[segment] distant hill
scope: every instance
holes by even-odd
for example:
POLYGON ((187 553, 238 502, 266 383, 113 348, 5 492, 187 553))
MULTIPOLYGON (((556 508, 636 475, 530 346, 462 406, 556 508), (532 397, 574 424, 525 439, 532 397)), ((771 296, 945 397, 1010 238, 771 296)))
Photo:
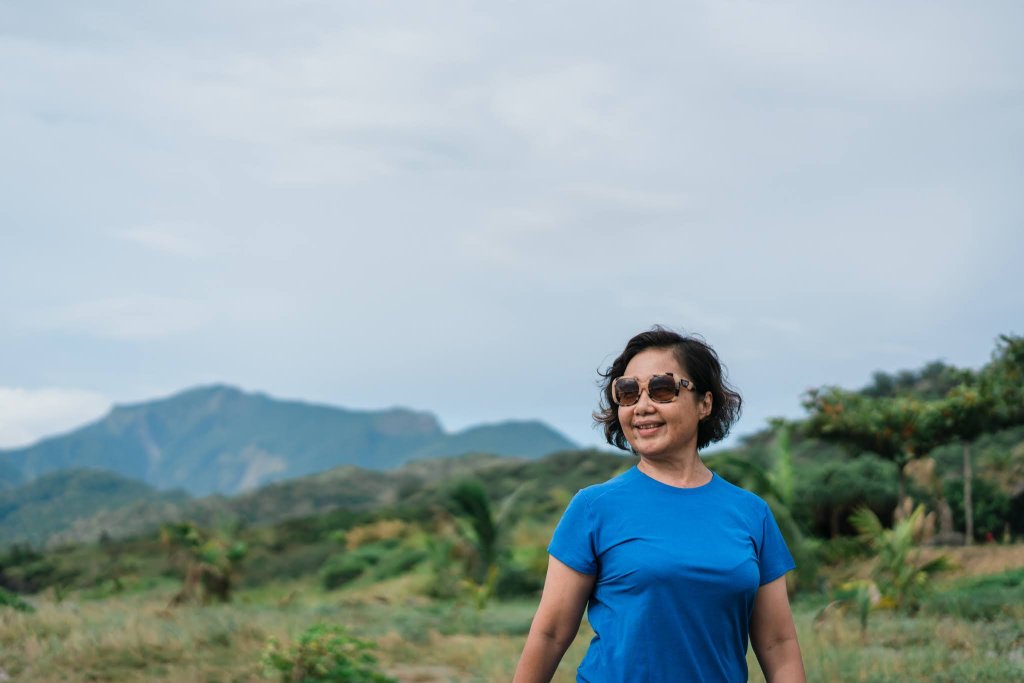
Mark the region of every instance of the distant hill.
POLYGON ((478 454, 414 461, 394 470, 379 471, 347 466, 308 476, 269 485, 258 490, 231 498, 215 495, 197 499, 172 499, 167 496, 138 499, 119 507, 104 506, 93 514, 80 516, 58 532, 49 531, 49 543, 95 542, 102 534, 120 538, 152 533, 164 522, 187 520, 206 526, 221 526, 239 523, 245 526, 259 526, 324 514, 338 509, 366 512, 397 505, 422 506, 442 500, 441 490, 454 481, 467 477, 482 479, 495 496, 504 497, 526 482, 532 491, 520 494, 523 499, 533 498, 550 505, 549 490, 563 485, 571 495, 581 485, 610 476, 615 470, 632 465, 633 458, 590 450, 557 452, 539 460, 478 454))
POLYGON ((188 390, 164 399, 116 407, 104 418, 67 434, 50 438, 28 447, 0 451, 0 491, 51 472, 84 468, 104 469, 164 490, 181 488, 198 497, 214 493, 237 494, 273 482, 302 476, 344 465, 379 470, 394 468, 411 459, 480 451, 536 458, 554 451, 575 447, 571 441, 540 422, 512 422, 471 428, 451 435, 443 431, 434 415, 400 408, 378 411, 356 411, 330 406, 274 399, 263 394, 244 392, 230 386, 214 385, 188 390))
POLYGON ((109 472, 97 470, 76 470, 51 473, 40 477, 22 486, 0 492, 0 546, 14 542, 39 544, 71 526, 81 518, 119 509, 133 502, 145 500, 151 503, 157 501, 172 503, 184 501, 188 497, 180 492, 157 493, 150 486, 109 472))

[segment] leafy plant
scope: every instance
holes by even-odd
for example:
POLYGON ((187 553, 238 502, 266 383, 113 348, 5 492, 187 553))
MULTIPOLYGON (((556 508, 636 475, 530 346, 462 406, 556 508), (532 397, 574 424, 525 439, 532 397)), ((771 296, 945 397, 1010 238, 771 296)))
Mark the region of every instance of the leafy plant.
POLYGON ((934 595, 928 599, 924 606, 926 611, 933 614, 947 615, 962 619, 984 621, 993 621, 1004 618, 1014 620, 1019 624, 1024 618, 1024 569, 1016 569, 997 574, 961 580, 950 589, 934 595))
POLYGON ((206 604, 213 600, 229 602, 238 569, 248 550, 245 542, 229 540, 209 533, 188 522, 164 525, 161 529, 161 541, 184 571, 183 587, 172 599, 170 604, 175 605, 194 599, 197 587, 202 588, 202 602, 206 604))
POLYGON ((281 683, 398 683, 379 670, 378 661, 371 651, 375 647, 373 643, 353 637, 344 627, 318 624, 304 632, 295 644, 285 647, 272 637, 262 652, 261 662, 269 675, 277 674, 281 683))
POLYGON ((454 510, 461 535, 467 540, 473 551, 467 562, 466 587, 478 609, 482 609, 494 593, 500 572, 498 560, 502 541, 508 526, 506 521, 515 498, 523 489, 522 485, 504 500, 497 514, 493 513, 488 496, 482 484, 475 480, 462 480, 451 490, 450 503, 454 510))
POLYGON ((949 563, 945 555, 924 563, 920 559, 915 537, 920 532, 924 522, 924 505, 919 505, 909 515, 894 524, 893 529, 886 529, 875 514, 869 508, 860 508, 851 517, 851 522, 859 532, 861 538, 878 553, 872 572, 872 576, 882 596, 877 606, 914 611, 930 588, 929 579, 931 575, 949 568, 949 563))
POLYGON ((32 606, 17 595, 0 587, 0 608, 7 607, 11 608, 17 611, 30 613, 35 611, 32 606))

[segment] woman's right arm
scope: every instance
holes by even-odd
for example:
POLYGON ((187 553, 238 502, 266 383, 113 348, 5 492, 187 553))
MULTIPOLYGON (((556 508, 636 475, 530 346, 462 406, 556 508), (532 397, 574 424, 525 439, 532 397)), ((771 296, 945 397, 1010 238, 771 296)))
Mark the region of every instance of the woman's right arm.
POLYGON ((596 577, 578 572, 549 555, 549 563, 543 591, 539 606, 532 623, 526 643, 514 676, 513 683, 549 683, 562 657, 577 635, 584 610, 592 590, 596 577))

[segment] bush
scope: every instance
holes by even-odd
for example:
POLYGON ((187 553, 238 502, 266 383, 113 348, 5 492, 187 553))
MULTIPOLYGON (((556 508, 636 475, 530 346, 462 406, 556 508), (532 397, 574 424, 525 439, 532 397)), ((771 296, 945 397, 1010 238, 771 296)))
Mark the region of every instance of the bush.
POLYGON ((925 608, 930 613, 947 615, 962 619, 991 621, 1004 618, 1024 620, 1024 569, 1018 569, 998 574, 965 580, 958 583, 951 589, 932 596, 926 603, 925 608))
POLYGON ((347 553, 329 558, 319 573, 323 589, 330 590, 343 586, 361 576, 371 565, 367 558, 357 553, 347 553))
POLYGON ((405 547, 400 547, 382 556, 372 571, 373 578, 380 580, 391 578, 408 572, 427 558, 427 553, 423 550, 405 547))
POLYGON ((500 598, 510 598, 524 596, 534 596, 539 594, 544 584, 544 575, 523 567, 511 563, 500 568, 495 588, 495 595, 500 598))
POLYGON ((377 660, 369 651, 374 647, 373 643, 352 637, 343 627, 318 624, 305 631, 296 643, 284 649, 275 639, 271 639, 263 651, 261 660, 269 675, 277 674, 281 683, 398 683, 380 672, 377 660))
MULTIPOLYGON (((972 499, 974 511, 974 532, 975 540, 982 540, 989 534, 996 538, 1001 536, 1005 526, 1010 522, 1011 499, 990 480, 975 476, 972 480, 972 499)), ((962 530, 965 525, 963 481, 946 481, 945 493, 953 513, 955 527, 962 530)))
POLYGON ((34 608, 29 604, 23 600, 16 594, 0 588, 0 608, 8 607, 21 612, 35 612, 34 608))
POLYGON ((254 548, 241 581, 241 585, 248 587, 258 586, 276 580, 317 574, 337 548, 329 544, 299 545, 278 551, 267 548, 254 548))
POLYGON ((872 553, 868 544, 858 537, 845 537, 842 536, 823 540, 818 547, 818 560, 827 565, 844 565, 852 561, 870 557, 872 553))

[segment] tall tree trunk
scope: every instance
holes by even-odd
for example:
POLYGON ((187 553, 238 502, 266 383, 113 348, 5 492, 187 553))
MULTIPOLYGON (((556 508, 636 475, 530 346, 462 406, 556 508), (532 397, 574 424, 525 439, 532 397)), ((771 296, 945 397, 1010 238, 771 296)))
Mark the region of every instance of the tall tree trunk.
POLYGON ((963 453, 963 475, 965 524, 965 545, 971 545, 973 541, 974 531, 974 522, 972 492, 972 480, 973 476, 972 469, 970 443, 965 441, 963 453))
POLYGON ((830 537, 834 539, 839 536, 840 528, 840 507, 837 505, 833 505, 830 510, 829 522, 830 526, 830 537))

